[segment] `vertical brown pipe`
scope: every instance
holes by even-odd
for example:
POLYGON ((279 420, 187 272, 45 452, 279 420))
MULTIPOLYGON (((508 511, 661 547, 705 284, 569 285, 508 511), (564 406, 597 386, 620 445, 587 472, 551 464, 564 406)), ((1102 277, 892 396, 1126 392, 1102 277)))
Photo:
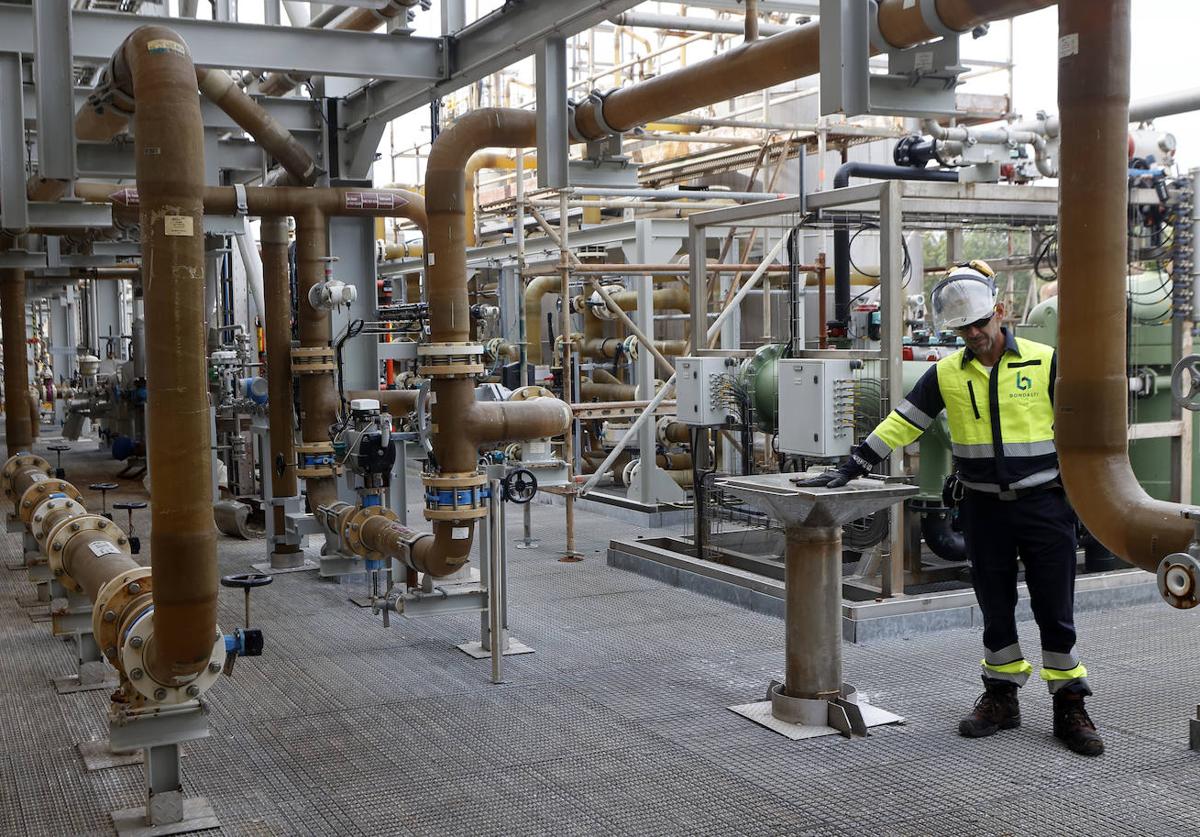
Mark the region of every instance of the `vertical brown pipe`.
POLYGON ((0 271, 0 323, 3 333, 4 395, 6 404, 5 437, 8 457, 31 449, 33 438, 33 425, 29 405, 29 374, 26 345, 25 278, 23 269, 7 268, 0 271))
MULTIPOLYGON (((328 264, 327 219, 317 208, 306 208, 296 215, 297 231, 297 304, 300 346, 304 348, 328 348, 332 339, 332 327, 329 313, 313 308, 309 300, 309 291, 324 279, 325 270, 328 264)), ((321 374, 307 374, 300 376, 301 434, 304 443, 329 443, 329 427, 336 421, 339 406, 333 373, 321 374)), ((336 479, 332 477, 308 478, 306 484, 310 509, 315 512, 318 507, 337 501, 336 479)))
MULTIPOLYGON (((262 218, 260 231, 266 308, 265 338, 267 357, 268 406, 271 448, 269 462, 263 464, 270 469, 273 498, 293 497, 298 494, 294 437, 291 349, 291 316, 287 218, 262 218)), ((274 532, 284 531, 284 514, 281 506, 275 509, 274 532)), ((275 553, 293 553, 301 551, 297 545, 280 544, 275 547, 275 553)))
POLYGON ((759 19, 758 0, 744 0, 744 38, 745 42, 751 42, 757 40, 759 36, 759 19))
POLYGON ((154 633, 144 659, 153 678, 165 683, 200 672, 213 652, 218 586, 210 455, 211 445, 204 334, 203 127, 192 59, 180 36, 168 27, 144 26, 132 33, 121 48, 117 61, 131 77, 133 97, 139 102, 135 116, 135 152, 144 266, 147 353, 149 466, 153 479, 151 548, 154 597, 154 633))
POLYGON ((1126 281, 1128 122, 1130 47, 1130 0, 1067 0, 1059 6, 1060 35, 1078 37, 1078 46, 1060 59, 1059 104, 1062 128, 1060 158, 1059 281, 1060 306, 1058 376, 1055 392, 1056 440, 1063 480, 1072 504, 1087 528, 1104 546, 1125 560, 1153 573, 1165 555, 1186 549, 1194 527, 1179 516, 1180 506, 1150 498, 1136 481, 1127 456, 1126 281))

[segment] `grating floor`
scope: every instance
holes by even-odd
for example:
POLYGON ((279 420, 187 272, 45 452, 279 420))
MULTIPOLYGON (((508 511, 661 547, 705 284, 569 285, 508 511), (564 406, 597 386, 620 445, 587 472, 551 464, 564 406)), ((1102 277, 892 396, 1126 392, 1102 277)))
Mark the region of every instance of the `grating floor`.
MULTIPOLYGON (((1099 696, 1091 704, 1110 747, 1101 759, 1085 760, 1063 751, 1050 736, 1049 698, 1037 682, 1024 691, 1024 727, 981 742, 959 739, 952 730, 976 694, 979 633, 959 631, 844 648, 847 677, 874 702, 909 718, 907 726, 877 729, 868 740, 818 739, 794 743, 740 718, 724 707, 760 697, 768 680, 782 674, 782 622, 603 565, 603 549, 614 533, 613 520, 581 512, 576 518, 582 563, 555 561, 565 544, 561 508, 532 506, 540 550, 510 550, 513 632, 538 652, 505 660, 507 684, 490 686, 488 661, 474 661, 452 647, 479 634, 477 615, 394 621, 390 630, 345 599, 355 588, 321 581, 311 573, 284 574, 254 595, 254 621, 268 636, 265 656, 246 661, 209 693, 213 736, 187 747, 184 769, 187 791, 210 798, 228 835, 459 834, 813 835, 1196 834, 1195 800, 1200 788, 1200 755, 1187 750, 1187 721, 1200 697, 1196 614, 1154 605, 1081 616, 1081 650, 1099 696)), ((0 834, 110 834, 109 811, 139 802, 140 767, 85 773, 75 743, 104 736, 104 693, 55 694, 49 679, 71 670, 73 649, 27 617, 14 598, 30 591, 22 573, 0 569, 0 834)), ((80 485, 114 475, 118 466, 99 452, 78 450, 63 458, 68 477, 80 485)), ((262 556, 262 542, 219 541, 222 572, 244 571, 262 556)), ((229 628, 241 622, 241 593, 222 591, 221 620, 229 628)), ((5 537, 4 559, 20 558, 20 538, 5 537)), ((1021 625, 1028 653, 1038 647, 1032 625, 1021 625)), ((127 480, 112 501, 141 489, 127 480)), ((136 525, 147 536, 150 514, 142 512, 136 525)), ((510 533, 518 533, 520 513, 510 515, 510 533)))

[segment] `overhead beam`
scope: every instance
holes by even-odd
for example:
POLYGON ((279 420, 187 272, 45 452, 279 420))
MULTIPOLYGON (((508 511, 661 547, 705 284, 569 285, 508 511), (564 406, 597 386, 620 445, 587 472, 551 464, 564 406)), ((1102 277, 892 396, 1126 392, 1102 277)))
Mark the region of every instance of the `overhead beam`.
MULTIPOLYGON (((509 3, 469 25, 450 40, 449 70, 444 81, 428 82, 417 79, 373 82, 348 97, 341 110, 341 126, 350 131, 361 131, 368 121, 393 119, 419 107, 426 107, 432 97, 440 96, 478 80, 533 54, 541 41, 548 37, 567 37, 592 27, 638 4, 639 0, 556 0, 552 2, 509 3)), ((379 77, 379 73, 365 73, 369 76, 379 77)))
MULTIPOLYGON (((323 127, 319 111, 319 103, 311 99, 295 97, 280 98, 255 96, 254 99, 281 125, 292 134, 320 133, 323 127)), ((241 128, 222 110, 206 99, 201 98, 202 119, 206 128, 241 132, 241 128)), ((37 96, 35 85, 26 83, 23 88, 25 127, 36 129, 38 120, 37 96)), ((76 87, 73 92, 73 114, 85 103, 92 88, 76 87)))
MULTIPOLYGON (((431 83, 442 79, 442 39, 378 34, 329 29, 300 28, 202 20, 187 18, 171 18, 168 23, 186 41, 196 66, 238 68, 286 72, 301 75, 320 75, 396 79, 421 79, 431 83)), ((73 15, 73 48, 75 61, 106 62, 133 29, 153 19, 117 13, 76 10, 73 15)), ((32 7, 0 4, 0 52, 26 51, 35 40, 32 7)))

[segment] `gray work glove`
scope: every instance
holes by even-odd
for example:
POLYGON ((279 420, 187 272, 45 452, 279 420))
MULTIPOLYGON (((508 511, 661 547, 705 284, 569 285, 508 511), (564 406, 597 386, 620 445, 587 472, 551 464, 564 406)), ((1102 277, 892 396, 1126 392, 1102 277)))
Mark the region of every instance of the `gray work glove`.
POLYGON ((792 481, 800 487, 815 487, 838 488, 845 486, 848 482, 864 475, 869 472, 855 457, 851 456, 846 459, 834 470, 806 479, 793 479, 792 481))

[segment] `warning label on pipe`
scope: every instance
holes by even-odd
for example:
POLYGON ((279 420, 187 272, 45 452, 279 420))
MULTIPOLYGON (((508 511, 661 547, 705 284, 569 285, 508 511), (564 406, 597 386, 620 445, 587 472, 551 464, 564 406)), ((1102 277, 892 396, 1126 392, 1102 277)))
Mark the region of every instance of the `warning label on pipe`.
POLYGON ((180 55, 187 55, 186 48, 179 42, 168 39, 152 39, 147 44, 148 51, 153 54, 159 54, 169 52, 174 52, 180 55))
POLYGON ((168 236, 184 236, 189 237, 193 236, 193 218, 189 216, 173 215, 164 215, 164 234, 168 236))
POLYGON ((88 544, 90 550, 96 558, 111 554, 120 554, 121 550, 114 544, 108 541, 94 541, 88 544))
POLYGON ((377 192, 371 191, 365 192, 354 191, 345 193, 345 208, 350 209, 362 209, 366 210, 385 209, 395 209, 399 206, 403 206, 406 202, 390 192, 377 192))

